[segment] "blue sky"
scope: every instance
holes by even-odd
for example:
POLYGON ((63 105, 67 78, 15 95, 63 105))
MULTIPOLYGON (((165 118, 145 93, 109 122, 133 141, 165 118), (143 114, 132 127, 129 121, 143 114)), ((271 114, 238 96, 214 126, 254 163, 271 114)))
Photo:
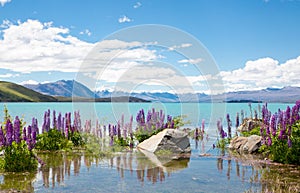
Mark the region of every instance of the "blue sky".
MULTIPOLYGON (((66 0, 0 0, 0 80, 11 81, 22 84, 26 83, 49 82, 64 79, 79 79, 92 89, 116 89, 116 82, 120 90, 127 90, 123 87, 134 88, 141 91, 161 91, 204 92, 209 93, 218 82, 209 82, 216 79, 221 80, 225 90, 230 91, 260 89, 268 87, 300 86, 300 0, 294 0, 201 0, 187 1, 159 0, 135 1, 113 0, 109 1, 83 0, 72 1, 66 0), (193 48, 195 44, 182 41, 176 45, 168 44, 168 36, 164 37, 169 49, 160 49, 161 42, 156 42, 155 38, 142 38, 135 40, 135 35, 122 39, 117 33, 125 34, 126 28, 146 24, 165 25, 181 30, 201 42, 214 59, 219 71, 214 74, 204 73, 200 70, 197 74, 193 65, 200 65, 209 60, 203 54, 192 58, 184 58, 179 54, 170 52, 174 46, 176 51, 193 48), (103 76, 86 71, 79 76, 78 71, 87 55, 100 42, 102 51, 112 47, 135 57, 122 56, 112 63, 103 76), (139 72, 147 72, 155 74, 154 65, 161 73, 157 76, 146 75, 138 78, 139 72), (137 71, 133 73, 127 72, 135 67, 137 71), (180 85, 183 77, 188 83, 180 85), (121 78, 127 75, 131 80, 121 78), (162 61, 169 65, 161 65, 162 61), (113 77, 116 73, 120 76, 113 77)), ((207 66, 212 65, 206 62, 207 66)))

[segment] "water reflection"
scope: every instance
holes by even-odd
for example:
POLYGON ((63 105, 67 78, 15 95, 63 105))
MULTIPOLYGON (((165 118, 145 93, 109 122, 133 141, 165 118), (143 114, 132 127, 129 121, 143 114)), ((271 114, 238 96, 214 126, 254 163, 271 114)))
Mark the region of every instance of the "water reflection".
POLYGON ((155 184, 157 188, 162 187, 167 188, 162 184, 168 184, 168 186, 175 186, 182 180, 186 180, 185 183, 189 183, 191 189, 198 188, 200 181, 202 186, 207 185, 207 191, 216 185, 217 181, 224 183, 228 182, 232 186, 241 187, 240 191, 255 192, 300 192, 300 167, 274 164, 256 159, 252 157, 233 155, 222 152, 211 152, 213 155, 206 157, 200 157, 194 153, 192 157, 177 159, 168 159, 165 157, 150 157, 138 152, 124 152, 113 156, 104 158, 82 153, 44 153, 37 155, 43 159, 46 165, 34 173, 15 174, 7 173, 0 175, 0 191, 22 190, 27 192, 40 191, 56 191, 60 192, 64 187, 73 187, 81 191, 85 190, 86 186, 82 186, 81 180, 85 180, 92 183, 97 172, 101 182, 97 181, 89 186, 98 186, 103 183, 103 178, 109 178, 108 180, 104 180, 108 189, 115 187, 114 183, 119 183, 126 182, 132 188, 128 191, 134 191, 137 186, 149 188, 149 184, 155 184), (202 169, 208 173, 201 173, 202 169), (114 182, 109 181, 114 177, 114 182), (200 164, 208 164, 204 166, 200 164), (191 180, 188 181, 189 176, 191 180))
POLYGON ((34 191, 33 182, 36 178, 36 172, 34 173, 19 173, 21 174, 15 173, 6 173, 0 176, 0 189, 1 193, 3 191, 13 192, 15 190, 22 190, 25 192, 32 192, 34 191))
POLYGON ((116 156, 110 158, 110 163, 111 167, 116 167, 119 174, 122 179, 124 178, 124 171, 129 170, 131 174, 136 173, 136 178, 140 181, 142 186, 146 179, 154 184, 158 182, 162 182, 165 180, 166 176, 170 176, 172 172, 174 172, 188 167, 188 165, 190 158, 171 159, 168 157, 157 156, 151 153, 151 157, 148 156, 139 152, 126 152, 128 153, 123 153, 116 156))
POLYGON ((89 169, 94 162, 97 166, 101 158, 87 154, 81 153, 43 153, 38 155, 46 164, 46 165, 40 168, 38 173, 42 176, 43 184, 43 186, 47 188, 51 187, 53 188, 57 185, 64 185, 64 181, 66 177, 70 177, 71 175, 78 176, 83 162, 85 168, 89 169))
POLYGON ((229 155, 225 156, 217 157, 217 168, 219 172, 223 172, 225 169, 226 173, 227 179, 230 180, 233 174, 243 182, 247 182, 253 185, 247 192, 257 192, 258 185, 262 185, 261 186, 260 192, 300 192, 300 166, 289 165, 277 164, 262 160, 252 155, 233 155, 229 155), (232 172, 232 167, 233 163, 235 166, 235 170, 236 171, 232 172))

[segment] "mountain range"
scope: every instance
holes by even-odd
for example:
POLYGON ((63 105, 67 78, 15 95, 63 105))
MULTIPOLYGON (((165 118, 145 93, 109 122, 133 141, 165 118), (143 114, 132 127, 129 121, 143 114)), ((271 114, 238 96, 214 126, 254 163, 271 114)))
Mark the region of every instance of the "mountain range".
MULTIPOLYGON (((92 92, 84 86, 82 88, 82 84, 76 84, 75 88, 76 88, 78 92, 84 96, 89 96, 87 97, 83 97, 75 95, 71 97, 57 96, 59 94, 55 94, 55 96, 51 96, 47 95, 48 93, 44 94, 14 83, 10 82, 0 81, 0 102, 151 102, 138 98, 129 96, 129 97, 126 96, 110 98, 110 97, 103 98, 99 98, 89 97, 92 95, 87 95, 88 92, 92 92), (80 89, 87 91, 86 93, 81 91, 80 89)), ((72 87, 68 84, 60 84, 62 90, 70 95, 73 91, 72 87)), ((48 90, 52 90, 49 88, 53 88, 54 91, 57 91, 57 89, 54 85, 48 84, 47 87, 48 90)), ((38 88, 45 89, 40 84, 38 88)), ((60 90, 59 93, 63 93, 60 90)))
POLYGON ((115 92, 111 92, 106 90, 95 92, 92 91, 84 85, 74 80, 61 80, 56 82, 34 85, 30 85, 28 84, 24 86, 37 92, 47 95, 54 96, 67 97, 90 98, 100 98, 131 97, 137 99, 142 99, 146 101, 150 101, 155 102, 155 101, 164 102, 272 102, 293 103, 300 98, 300 87, 269 88, 253 91, 244 91, 230 92, 222 94, 214 95, 207 95, 203 93, 190 94, 192 93, 182 94, 178 95, 166 92, 154 92, 156 93, 148 92, 137 93, 115 92))

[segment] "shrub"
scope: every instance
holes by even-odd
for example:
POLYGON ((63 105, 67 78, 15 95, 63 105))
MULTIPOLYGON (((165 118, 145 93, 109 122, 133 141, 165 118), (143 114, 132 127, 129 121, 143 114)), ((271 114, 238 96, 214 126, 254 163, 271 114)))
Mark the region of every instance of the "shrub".
POLYGON ((6 147, 5 150, 4 157, 5 165, 4 163, 4 168, 6 172, 15 172, 32 171, 36 170, 38 163, 32 151, 29 150, 25 141, 23 139, 20 143, 12 142, 12 145, 6 147))
POLYGON ((38 162, 35 155, 33 154, 32 149, 34 148, 36 140, 36 128, 29 125, 27 128, 25 126, 23 132, 21 129, 22 122, 17 116, 13 123, 9 118, 9 116, 4 116, 8 119, 5 120, 5 127, 0 129, 0 146, 1 150, 4 150, 4 157, 3 161, 0 166, 7 172, 20 172, 36 170, 38 162))
POLYGON ((44 150, 55 151, 64 149, 68 147, 68 139, 59 131, 55 129, 51 129, 47 132, 45 132, 37 136, 37 138, 36 149, 40 150, 44 150))

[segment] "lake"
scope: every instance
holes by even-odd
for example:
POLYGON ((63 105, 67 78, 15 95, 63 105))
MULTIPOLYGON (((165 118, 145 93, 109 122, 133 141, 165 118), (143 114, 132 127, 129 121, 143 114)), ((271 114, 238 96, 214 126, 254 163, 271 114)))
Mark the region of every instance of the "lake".
MULTIPOLYGON (((49 109, 64 113, 69 111, 80 110, 82 121, 87 119, 98 120, 103 124, 116 123, 123 113, 128 120, 131 113, 135 117, 138 110, 142 108, 147 110, 152 108, 161 109, 172 116, 185 115, 190 122, 187 127, 195 127, 201 125, 202 118, 206 120, 206 130, 209 137, 203 141, 197 142, 191 139, 192 156, 175 160, 157 158, 160 164, 155 164, 151 159, 136 151, 123 152, 109 157, 97 157, 81 153, 40 153, 39 156, 47 163, 46 167, 40 167, 35 173, 15 174, 4 173, 0 175, 0 190, 7 191, 13 189, 35 192, 281 192, 299 192, 300 176, 300 167, 269 164, 269 162, 240 156, 232 155, 228 151, 223 152, 218 149, 213 149, 212 145, 216 140, 216 120, 220 118, 225 119, 226 112, 230 114, 235 126, 235 114, 243 109, 246 115, 250 115, 250 111, 247 103, 218 103, 214 104, 206 103, 119 103, 113 104, 109 103, 5 103, 11 116, 21 115, 26 122, 30 123, 32 117, 36 117, 41 125, 44 111, 49 109), (199 156, 206 152, 209 156, 199 156)), ((268 108, 274 113, 278 108, 285 109, 288 104, 275 104, 268 104, 268 108)), ((257 104, 252 104, 253 109, 257 108, 257 104)), ((3 121, 3 114, 1 110, 0 117, 3 121)), ((5 105, 1 103, 2 110, 5 105)))

